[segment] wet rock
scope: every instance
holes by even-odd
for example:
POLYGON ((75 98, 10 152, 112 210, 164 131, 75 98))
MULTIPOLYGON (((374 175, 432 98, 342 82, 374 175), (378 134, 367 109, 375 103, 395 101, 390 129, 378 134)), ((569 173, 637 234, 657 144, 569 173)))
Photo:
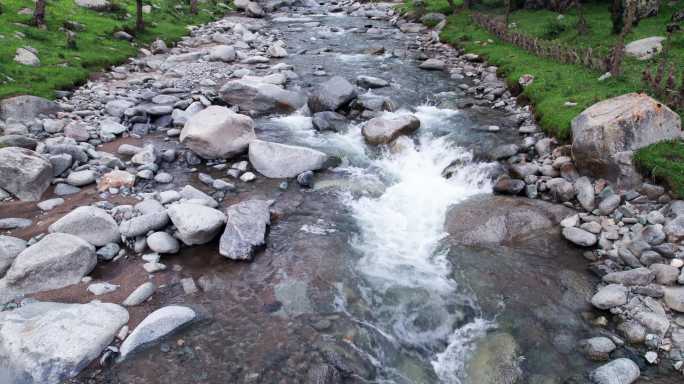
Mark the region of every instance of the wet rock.
POLYGON ((449 209, 445 223, 445 228, 454 243, 466 245, 491 245, 508 244, 534 236, 546 236, 550 233, 557 233, 556 225, 573 211, 569 208, 538 200, 501 196, 482 196, 472 198, 449 209), (486 215, 482 215, 483 210, 489 213, 486 215))
POLYGON ((113 340, 120 328, 128 322, 129 316, 125 309, 115 304, 106 303, 68 304, 45 302, 32 302, 12 311, 0 312, 0 360, 10 366, 16 378, 7 384, 29 383, 57 384, 75 376, 100 354, 113 340))
POLYGON ((318 86, 309 99, 308 104, 311 112, 334 111, 344 106, 357 96, 357 92, 355 87, 345 79, 339 76, 335 76, 318 86))
POLYGON ((402 135, 406 135, 416 131, 420 126, 420 120, 412 115, 384 115, 370 120, 363 126, 362 133, 367 143, 375 145, 383 144, 387 144, 402 135))
POLYGON ((109 243, 97 250, 96 255, 97 253, 98 260, 109 261, 113 259, 117 256, 120 251, 120 247, 117 243, 109 243))
POLYGON ((150 231, 162 229, 169 223, 169 217, 166 211, 156 212, 141 215, 122 222, 119 226, 120 235, 126 238, 132 238, 146 234, 150 231))
POLYGON ((27 245, 26 241, 22 239, 14 237, 0 235, 0 279, 9 268, 16 257, 19 254, 26 249, 27 245))
POLYGON ((628 291, 625 286, 618 284, 609 284, 598 291, 591 299, 591 303, 597 308, 606 310, 618 306, 623 305, 627 303, 627 295, 628 291))
POLYGON ((625 165, 621 160, 621 153, 628 153, 662 140, 679 138, 681 131, 681 122, 679 116, 666 106, 644 94, 631 93, 596 103, 585 110, 572 121, 572 152, 577 168, 596 177, 601 177, 611 181, 616 181, 620 186, 627 187, 633 186, 638 179, 638 175, 631 165, 625 165))
POLYGON ((249 200, 232 205, 226 210, 227 220, 226 227, 220 241, 220 246, 219 250, 220 254, 230 259, 237 260, 250 260, 255 249, 265 244, 266 229, 270 222, 270 215, 269 208, 272 202, 261 200, 249 200))
POLYGON ((122 303, 122 305, 127 307, 140 305, 150 297, 156 290, 156 285, 152 282, 145 282, 128 295, 128 296, 122 303))
POLYGON ((251 140, 256 139, 253 120, 247 116, 235 113, 228 108, 216 106, 211 106, 194 115, 188 120, 180 134, 180 141, 197 154, 207 159, 230 158, 246 151, 251 140))
POLYGON ((599 204, 598 208, 602 215, 608 215, 612 213, 618 207, 621 202, 621 196, 616 194, 611 194, 603 199, 599 204))
POLYGON ((146 344, 154 342, 160 338, 166 336, 179 328, 195 319, 196 315, 195 311, 187 307, 171 305, 159 309, 153 312, 144 319, 131 333, 124 341, 121 346, 118 361, 122 361, 127 358, 129 354, 142 347, 146 344))
POLYGON ((146 240, 149 248, 153 251, 157 253, 168 254, 173 254, 178 252, 180 247, 179 242, 172 236, 165 232, 156 232, 148 236, 146 240))
POLYGON ((348 123, 346 118, 344 116, 332 111, 324 111, 315 113, 312 118, 312 122, 315 129, 319 131, 327 131, 342 132, 346 128, 348 123))
POLYGON ((592 360, 597 361, 604 361, 609 359, 610 353, 616 349, 616 344, 609 338, 604 336, 600 336, 584 340, 580 344, 580 348, 587 357, 592 360))
POLYGON ((493 149, 489 152, 489 156, 494 160, 501 160, 506 159, 515 155, 520 151, 520 147, 516 144, 505 144, 498 146, 493 149))
POLYGON ((180 240, 187 245, 196 245, 208 243, 219 233, 226 221, 226 216, 221 212, 215 209, 198 204, 184 203, 170 205, 168 209, 168 215, 171 220, 177 229, 177 234, 180 240))
POLYGON ((583 229, 574 227, 566 227, 568 228, 563 228, 562 233, 563 237, 574 244, 584 247, 589 247, 594 245, 598 242, 598 237, 594 234, 583 229))
POLYGON ((525 187, 525 182, 521 180, 517 179, 513 179, 509 177, 500 177, 497 181, 493 187, 494 193, 508 195, 516 195, 520 194, 525 187))
POLYGON ((637 364, 631 360, 626 358, 619 358, 608 363, 598 368, 591 372, 590 377, 593 384, 630 384, 636 381, 640 375, 640 370, 637 364))
POLYGON ((295 177, 301 173, 307 171, 314 171, 322 168, 328 159, 327 155, 319 151, 309 148, 275 143, 258 140, 253 140, 249 146, 249 159, 251 164, 258 172, 267 177, 272 178, 290 178, 295 177))
POLYGON ((385 80, 380 78, 369 76, 361 75, 356 78, 356 83, 361 87, 365 89, 369 89, 380 88, 388 86, 390 84, 385 80))
POLYGON ((291 91, 285 90, 275 85, 256 81, 240 80, 233 80, 226 83, 220 90, 220 95, 225 102, 231 105, 236 105, 242 110, 255 114, 284 113, 290 113, 300 108, 306 104, 306 97, 299 93, 291 91))
MULTIPOLYGON (((8 288, 19 293, 27 294, 46 290, 59 288, 80 282, 81 278, 87 274, 95 267, 97 260, 94 247, 80 238, 69 234, 59 233, 51 233, 19 254, 7 272, 4 279, 0 281, 0 285, 6 284, 8 288)), ((3 301, 3 293, 0 293, 0 301, 3 301)), ((11 296, 12 292, 5 292, 11 296)))
POLYGON ((50 233, 66 233, 77 236, 95 246, 99 247, 111 242, 118 242, 120 235, 116 221, 103 209, 91 206, 83 206, 77 208, 50 225, 48 229, 50 233))
POLYGON ((481 384, 496 384, 517 383, 522 377, 522 371, 519 367, 518 363, 519 353, 519 346, 513 337, 509 334, 501 332, 491 334, 487 335, 478 341, 475 351, 467 364, 466 370, 470 382, 481 384))
POLYGON ((31 150, 15 147, 7 147, 5 148, 0 148, 0 188, 14 195, 22 201, 38 201, 48 187, 53 177, 53 171, 51 162, 41 155, 31 150))

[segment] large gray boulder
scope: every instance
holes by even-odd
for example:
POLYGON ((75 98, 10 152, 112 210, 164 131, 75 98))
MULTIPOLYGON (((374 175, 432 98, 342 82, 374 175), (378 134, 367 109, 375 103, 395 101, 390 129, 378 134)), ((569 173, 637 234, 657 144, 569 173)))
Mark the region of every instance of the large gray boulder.
POLYGON ((18 254, 25 250, 27 246, 27 242, 22 239, 14 237, 0 235, 0 278, 5 274, 18 254))
POLYGON ((117 223, 106 211, 100 208, 91 206, 83 206, 77 208, 50 225, 48 229, 51 233, 57 232, 71 234, 77 236, 95 246, 100 247, 109 243, 118 242, 120 238, 120 234, 117 223))
POLYGON ((0 312, 0 377, 3 370, 9 369, 9 380, 1 382, 8 384, 57 384, 75 376, 93 360, 110 344, 121 327, 130 320, 127 310, 116 304, 95 302, 84 304, 69 304, 46 302, 32 302, 12 311, 0 312))
POLYGON ((352 84, 342 77, 338 76, 335 76, 318 86, 309 99, 308 104, 311 112, 330 111, 334 111, 349 103, 349 102, 357 96, 356 88, 352 84))
POLYGON ((246 151, 250 141, 256 138, 253 120, 248 116, 235 113, 228 108, 217 106, 210 106, 189 118, 181 132, 180 137, 181 142, 198 155, 208 159, 229 158, 242 153, 246 151))
MULTIPOLYGON (((11 296, 15 293, 26 294, 60 288, 77 283, 95 267, 97 260, 94 247, 83 239, 73 235, 62 233, 53 233, 47 235, 38 242, 21 252, 16 258, 6 274, 0 285, 1 293, 4 284, 8 289, 7 293, 11 296)), ((0 302, 3 302, 4 296, 0 293, 0 302)))
POLYGON ((53 170, 51 162, 46 158, 34 151, 17 147, 8 147, 4 148, 0 148, 0 187, 23 201, 35 201, 40 200, 41 196, 49 186, 53 176, 53 170))
POLYGON ((153 312, 144 319, 123 342, 120 349, 120 356, 118 361, 122 361, 128 357, 128 355, 146 344, 152 343, 162 337, 167 335, 190 322, 196 318, 195 311, 187 307, 171 305, 159 309, 153 312))
POLYGON ((270 213, 269 208, 272 202, 261 200, 248 200, 232 205, 225 211, 228 218, 225 230, 220 240, 220 246, 219 250, 220 254, 230 259, 237 260, 250 260, 252 256, 254 249, 265 244, 266 229, 270 222, 270 213))
POLYGON ((561 220, 574 211, 564 206, 538 200, 505 196, 494 196, 486 195, 474 197, 454 206, 448 211, 445 223, 445 229, 449 234, 450 239, 459 245, 508 245, 540 235, 545 236, 549 233, 557 233, 556 227, 561 220))
POLYGON ((626 358, 619 358, 597 368, 590 375, 591 382, 595 384, 630 384, 636 381, 640 375, 640 370, 637 364, 631 360, 626 358))
POLYGON ((646 60, 650 59, 662 50, 662 42, 667 38, 659 36, 654 36, 633 41, 625 45, 624 50, 625 54, 633 57, 639 60, 646 60))
POLYGON ((258 172, 267 177, 272 178, 290 178, 295 177, 303 172, 317 170, 322 168, 328 159, 328 157, 325 153, 309 148, 275 143, 259 140, 253 140, 249 146, 249 159, 251 164, 258 172))
POLYGON ((42 115, 50 115, 61 111, 60 106, 54 102, 40 97, 28 95, 21 95, 0 100, 0 120, 5 120, 12 119, 20 121, 25 121, 32 120, 42 115))
POLYGON ((417 130, 420 126, 420 120, 412 115, 387 115, 373 118, 366 123, 362 130, 362 133, 367 143, 376 145, 389 143, 400 136, 409 134, 417 130))
POLYGON ((165 209, 164 211, 152 212, 134 217, 128 220, 122 221, 118 228, 121 235, 127 238, 134 238, 134 237, 146 234, 151 231, 164 228, 169 222, 169 218, 165 209))
POLYGON ((177 236, 181 241, 187 245, 197 245, 207 243, 214 239, 223 227, 226 221, 226 216, 221 212, 215 209, 199 204, 185 203, 180 203, 169 206, 168 213, 170 219, 177 229, 177 236))
POLYGON ((681 124, 680 117, 665 105, 644 94, 630 93, 596 103, 585 110, 572 121, 572 153, 578 170, 582 173, 616 182, 622 187, 633 187, 640 181, 638 175, 631 163, 631 152, 660 141, 679 138, 681 134, 681 124))
POLYGON ((306 104, 306 97, 300 93, 286 90, 278 86, 271 84, 257 81, 243 80, 233 80, 226 83, 220 90, 221 98, 227 103, 231 105, 237 105, 240 109, 254 115, 274 113, 290 113, 300 108, 306 104))

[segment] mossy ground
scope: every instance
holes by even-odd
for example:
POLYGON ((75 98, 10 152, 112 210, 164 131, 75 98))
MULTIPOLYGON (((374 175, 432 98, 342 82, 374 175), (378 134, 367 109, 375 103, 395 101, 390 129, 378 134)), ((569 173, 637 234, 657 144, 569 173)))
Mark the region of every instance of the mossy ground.
POLYGON ((127 58, 135 55, 140 47, 159 37, 169 43, 176 41, 188 32, 187 26, 205 23, 217 18, 226 12, 226 7, 210 1, 200 3, 200 10, 197 15, 191 15, 185 1, 155 0, 145 3, 153 6, 152 13, 144 15, 147 27, 144 32, 135 34, 135 40, 131 42, 117 40, 112 37, 114 31, 125 30, 133 34, 135 23, 135 0, 114 0, 116 11, 99 12, 76 6, 73 0, 48 0, 46 15, 47 29, 42 30, 30 25, 33 16, 18 14, 24 8, 34 9, 33 0, 14 0, 3 2, 3 12, 0 16, 0 98, 21 94, 30 94, 53 99, 55 90, 69 88, 84 82, 91 73, 113 65, 125 62, 127 58), (15 63, 13 58, 18 47, 33 47, 39 51, 41 66, 31 67, 15 63), (76 34, 76 49, 67 48, 65 31, 61 30, 65 21, 75 21, 85 26, 85 30, 76 34), (176 4, 183 4, 183 9, 175 9, 176 4))
MULTIPOLYGON (((623 76, 598 82, 601 73, 578 65, 570 65, 543 58, 501 41, 471 21, 469 11, 461 10, 449 17, 447 25, 440 35, 442 40, 470 52, 484 56, 490 63, 499 67, 499 74, 513 85, 524 74, 532 74, 535 78, 534 82, 523 90, 522 95, 532 103, 539 125, 548 133, 563 141, 571 140, 571 120, 583 110, 598 101, 630 92, 640 92, 653 93, 642 80, 642 72, 647 66, 652 67, 660 58, 644 61, 628 58, 623 61, 623 76), (576 103, 576 106, 566 106, 566 102, 576 103)), ((601 55, 607 55, 617 40, 617 36, 611 33, 610 2, 586 3, 583 8, 590 32, 579 34, 576 27, 577 17, 575 9, 570 10, 559 18, 559 13, 543 10, 519 10, 512 13, 510 19, 518 30, 535 37, 579 47, 590 47, 601 55)), ((666 142, 640 150, 635 159, 641 169, 667 183, 675 194, 684 198, 684 144, 677 142, 666 142)), ((644 19, 625 37, 627 42, 650 36, 666 36, 666 26, 673 12, 684 7, 684 0, 673 3, 663 2, 658 16, 644 19)), ((684 31, 673 34, 669 51, 669 60, 677 65, 677 79, 680 84, 684 62, 684 31)), ((476 11, 490 13, 493 18, 504 14, 502 3, 487 0, 477 6, 476 11)), ((426 0, 426 11, 440 11, 450 14, 446 0, 426 0)), ((403 10, 412 10, 413 6, 407 1, 403 10)))

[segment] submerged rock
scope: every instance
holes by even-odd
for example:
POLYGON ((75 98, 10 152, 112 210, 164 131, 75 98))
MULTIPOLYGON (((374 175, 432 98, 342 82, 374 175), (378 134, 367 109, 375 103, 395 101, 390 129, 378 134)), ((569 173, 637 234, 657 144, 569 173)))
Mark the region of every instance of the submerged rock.
POLYGON ((335 76, 319 85, 312 95, 309 99, 308 104, 311 112, 330 111, 335 111, 349 103, 357 94, 355 87, 345 79, 339 76, 335 76))
POLYGON ((522 371, 518 365, 519 359, 519 347, 513 336, 507 333, 499 332, 485 336, 479 341, 474 352, 467 365, 466 369, 470 383, 485 384, 513 384, 518 382, 522 377, 522 371))
POLYGON ((608 363, 594 370, 589 376, 593 384, 630 384, 636 381, 640 375, 640 370, 637 364, 631 360, 626 358, 619 358, 608 363))

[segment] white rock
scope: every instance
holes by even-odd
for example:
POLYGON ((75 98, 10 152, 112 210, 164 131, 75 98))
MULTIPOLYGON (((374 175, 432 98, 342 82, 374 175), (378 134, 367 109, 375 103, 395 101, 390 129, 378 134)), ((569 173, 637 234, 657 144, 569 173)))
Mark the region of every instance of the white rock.
POLYGON ((128 357, 128 355, 146 344, 153 342, 162 337, 167 335, 196 318, 195 311, 187 307, 173 305, 161 308, 148 315, 131 333, 121 345, 118 361, 122 361, 128 357))

